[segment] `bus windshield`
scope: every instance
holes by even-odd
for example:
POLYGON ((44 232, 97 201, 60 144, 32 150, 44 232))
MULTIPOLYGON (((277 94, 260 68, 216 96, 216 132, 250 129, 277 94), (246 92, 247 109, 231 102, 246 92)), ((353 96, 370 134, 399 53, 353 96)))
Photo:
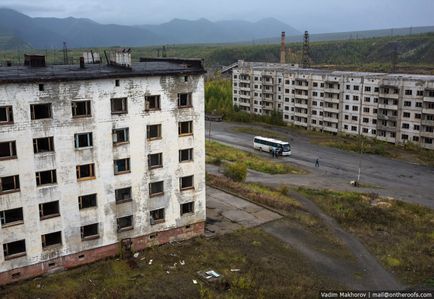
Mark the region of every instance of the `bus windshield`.
POLYGON ((286 152, 290 151, 290 147, 289 144, 285 144, 282 146, 282 150, 285 152, 286 152))

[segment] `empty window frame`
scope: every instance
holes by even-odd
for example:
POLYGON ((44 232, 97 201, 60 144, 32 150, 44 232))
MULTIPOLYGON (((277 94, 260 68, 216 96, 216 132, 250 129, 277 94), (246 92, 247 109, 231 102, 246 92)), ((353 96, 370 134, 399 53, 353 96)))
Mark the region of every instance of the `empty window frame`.
POLYGON ((59 232, 55 232, 47 234, 41 236, 42 245, 43 249, 46 249, 48 247, 53 246, 57 246, 62 244, 62 240, 61 231, 57 231, 59 232))
POLYGON ((133 216, 131 215, 129 216, 128 216, 117 218, 117 231, 119 232, 133 229, 133 216))
POLYGON ((42 220, 46 219, 60 216, 59 201, 51 201, 53 202, 48 202, 40 204, 39 205, 39 209, 40 219, 42 220))
POLYGON ((12 192, 16 192, 20 190, 20 185, 19 178, 18 174, 13 176, 1 177, 0 180, 0 193, 12 192))
POLYGON ((153 225, 160 223, 166 222, 165 221, 165 212, 163 207, 162 209, 158 209, 156 210, 150 211, 150 224, 153 225))
POLYGON ((131 187, 125 187, 127 188, 123 188, 117 189, 115 191, 115 199, 117 204, 121 204, 120 203, 132 201, 132 191, 131 187))
POLYGON ((125 159, 120 159, 114 160, 114 174, 116 175, 130 172, 130 159, 128 158, 123 158, 125 159))
POLYGON ((53 152, 54 150, 54 138, 52 137, 44 137, 42 138, 34 138, 33 141, 33 145, 34 153, 37 154, 35 153, 53 152))
POLYGON ((192 107, 192 94, 190 93, 179 93, 178 96, 178 108, 185 108, 192 107))
POLYGON ((47 119, 52 118, 51 103, 47 103, 43 104, 34 104, 30 105, 31 109, 31 119, 34 120, 43 119, 47 119))
POLYGON ((72 109, 72 114, 73 118, 86 117, 90 117, 91 115, 91 101, 87 100, 88 101, 74 101, 71 103, 72 109))
POLYGON ((149 169, 157 168, 162 167, 163 167, 163 160, 162 153, 158 153, 154 154, 149 154, 148 157, 148 165, 149 169))
POLYGON ((179 150, 179 162, 184 162, 193 161, 193 148, 188 148, 190 149, 185 149, 179 150))
POLYGON ((4 244, 3 245, 3 252, 5 260, 7 260, 20 257, 26 255, 26 248, 25 241, 24 239, 22 240, 16 241, 4 244))
POLYGON ((184 190, 193 189, 194 187, 194 176, 192 175, 190 176, 181 177, 179 180, 180 188, 180 190, 184 190))
POLYGON ((95 177, 95 168, 93 163, 89 164, 81 165, 76 166, 76 175, 78 180, 94 179, 95 177))
POLYGON ((84 133, 78 133, 74 135, 75 149, 91 147, 93 146, 93 136, 92 132, 88 132, 84 133))
POLYGON ((158 95, 153 95, 151 96, 145 96, 145 110, 147 111, 158 110, 162 109, 160 107, 160 96, 158 95))
POLYGON ((79 196, 78 198, 79 210, 93 207, 95 207, 97 206, 97 194, 89 194, 87 195, 79 196))
POLYGON ((156 196, 164 194, 164 182, 162 181, 158 181, 160 182, 154 182, 149 184, 149 194, 152 198, 152 196, 156 196))
POLYGON ((118 129, 113 129, 112 134, 113 145, 117 145, 130 142, 129 141, 129 128, 122 128, 118 129))
POLYGON ((36 182, 37 186, 41 186, 51 184, 53 184, 57 183, 56 170, 46 170, 48 171, 44 171, 36 172, 36 182))
POLYGON ((0 124, 6 124, 13 123, 13 110, 12 106, 1 106, 0 109, 0 124))
POLYGON ((81 232, 81 238, 83 241, 88 240, 96 239, 99 238, 99 227, 98 223, 94 223, 89 225, 81 226, 80 230, 81 232))
POLYGON ((0 216, 1 226, 4 227, 20 224, 24 223, 23 214, 23 209, 21 208, 15 208, 13 209, 12 209, 0 211, 0 216))
POLYGON ((189 202, 180 205, 180 210, 181 216, 185 214, 189 214, 194 213, 194 202, 189 202))
POLYGON ((183 122, 179 122, 178 125, 178 132, 180 136, 185 135, 189 135, 193 134, 193 122, 191 121, 187 121, 183 122))
POLYGON ((17 157, 16 152, 16 142, 14 141, 9 141, 7 142, 0 142, 0 160, 7 159, 13 159, 17 157))
POLYGON ((124 114, 128 112, 127 102, 127 98, 112 98, 111 101, 111 113, 114 114, 124 114))
POLYGON ((157 139, 161 138, 162 135, 161 130, 161 124, 156 124, 158 125, 148 125, 147 128, 147 139, 150 140, 157 139))

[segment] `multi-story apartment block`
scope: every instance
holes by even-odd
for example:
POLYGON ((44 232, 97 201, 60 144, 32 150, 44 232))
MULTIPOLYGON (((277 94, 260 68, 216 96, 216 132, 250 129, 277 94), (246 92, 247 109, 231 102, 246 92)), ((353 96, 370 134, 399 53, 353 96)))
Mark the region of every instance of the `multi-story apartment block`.
POLYGON ((310 129, 325 131, 334 133, 357 134, 397 144, 409 142, 414 142, 427 149, 434 149, 434 76, 424 75, 396 74, 356 72, 331 71, 315 69, 304 69, 293 65, 272 63, 249 62, 239 61, 237 65, 233 65, 233 104, 241 110, 252 114, 265 115, 275 111, 282 113, 285 122, 310 129))
POLYGON ((0 67, 0 284, 36 276, 59 269, 69 268, 118 254, 120 250, 140 250, 151 245, 190 238, 203 233, 205 217, 204 106, 204 69, 201 60, 161 59, 145 59, 141 62, 131 64, 130 55, 118 53, 122 61, 117 63, 119 56, 108 65, 96 64, 64 65, 45 66, 44 57, 30 56, 26 58, 27 66, 0 67))

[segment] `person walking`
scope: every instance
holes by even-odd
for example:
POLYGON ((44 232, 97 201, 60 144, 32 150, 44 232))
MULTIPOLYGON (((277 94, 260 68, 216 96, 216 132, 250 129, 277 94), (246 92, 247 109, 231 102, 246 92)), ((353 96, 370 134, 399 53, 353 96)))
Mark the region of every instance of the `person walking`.
POLYGON ((315 167, 317 167, 318 169, 319 165, 319 159, 317 158, 315 162, 315 167))

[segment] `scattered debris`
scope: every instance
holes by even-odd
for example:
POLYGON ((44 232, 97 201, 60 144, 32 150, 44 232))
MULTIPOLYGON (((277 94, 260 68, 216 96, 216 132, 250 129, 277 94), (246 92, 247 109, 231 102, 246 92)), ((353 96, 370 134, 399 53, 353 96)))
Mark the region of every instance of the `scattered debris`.
POLYGON ((153 259, 150 259, 148 263, 150 265, 152 265, 153 261, 153 259))
POLYGON ((230 284, 224 279, 222 275, 213 270, 210 270, 206 271, 198 271, 197 273, 200 279, 209 284, 213 285, 216 289, 221 290, 227 290, 230 288, 230 284))
POLYGON ((170 274, 170 271, 166 271, 167 274, 170 274))
POLYGON ((137 251, 133 256, 134 258, 138 258, 139 257, 139 253, 137 251))
POLYGON ((36 287, 37 288, 39 288, 37 289, 41 288, 41 284, 37 284, 36 287))
POLYGON ((145 257, 143 257, 140 259, 141 261, 145 260, 145 257))
POLYGON ((193 280, 193 284, 197 284, 198 283, 197 280, 193 279, 192 282, 193 280))
POLYGON ((171 253, 168 255, 175 257, 177 257, 177 254, 173 253, 171 253))
POLYGON ((181 260, 180 263, 180 265, 185 265, 185 261, 183 260, 181 260))
POLYGON ((229 270, 232 272, 238 272, 241 270, 237 268, 229 270))

